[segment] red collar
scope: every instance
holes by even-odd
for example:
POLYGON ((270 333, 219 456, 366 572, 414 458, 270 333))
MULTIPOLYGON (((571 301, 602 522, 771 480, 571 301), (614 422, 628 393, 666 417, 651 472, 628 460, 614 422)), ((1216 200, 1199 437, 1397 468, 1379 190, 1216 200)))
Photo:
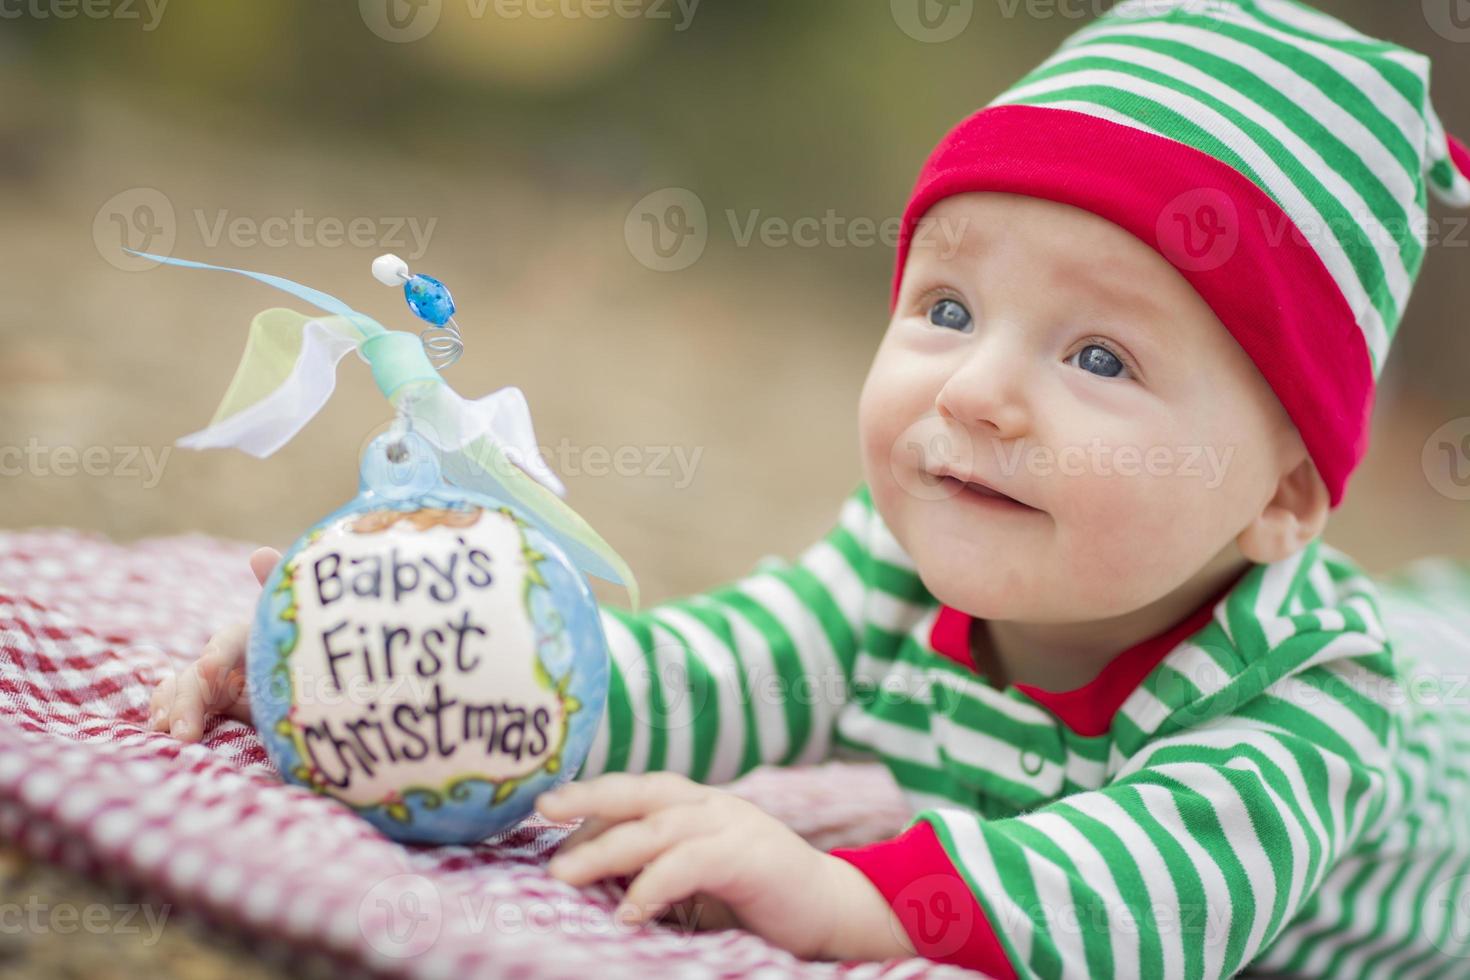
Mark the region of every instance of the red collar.
MULTIPOLYGON (((1065 691, 1050 691, 1032 685, 1014 684, 1014 688, 1046 708, 1078 735, 1096 736, 1108 733, 1114 717, 1124 702, 1161 661, 1182 642, 1207 624, 1217 603, 1234 588, 1237 578, 1189 615, 1161 633, 1146 639, 1123 651, 1110 661, 1094 679, 1081 687, 1065 691)), ((937 652, 973 672, 975 668, 969 647, 969 635, 973 616, 942 604, 930 634, 930 646, 937 652)))

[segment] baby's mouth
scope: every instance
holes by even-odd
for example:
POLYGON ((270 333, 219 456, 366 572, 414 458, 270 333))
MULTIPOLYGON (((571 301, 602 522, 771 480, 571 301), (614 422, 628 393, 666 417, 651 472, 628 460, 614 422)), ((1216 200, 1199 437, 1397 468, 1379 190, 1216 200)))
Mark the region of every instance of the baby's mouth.
POLYGON ((976 481, 964 480, 949 474, 940 473, 941 484, 957 496, 990 509, 1001 509, 1019 512, 1041 512, 1039 509, 1024 503, 988 485, 976 481))

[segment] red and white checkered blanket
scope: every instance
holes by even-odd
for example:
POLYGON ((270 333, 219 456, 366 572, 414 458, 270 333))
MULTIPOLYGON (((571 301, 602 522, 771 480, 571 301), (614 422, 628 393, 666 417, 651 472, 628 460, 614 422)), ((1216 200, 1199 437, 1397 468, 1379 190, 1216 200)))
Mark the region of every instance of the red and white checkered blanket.
MULTIPOLYGON (((266 947, 383 973, 423 976, 643 977, 672 970, 690 976, 768 973, 786 976, 971 975, 921 960, 840 964, 803 962, 740 929, 698 933, 666 923, 624 928, 611 918, 623 885, 614 881, 581 891, 548 876, 543 864, 570 827, 534 818, 514 830, 472 847, 409 847, 390 842, 339 804, 279 781, 251 727, 224 718, 210 721, 201 744, 188 745, 144 729, 150 688, 163 673, 192 659, 215 629, 250 615, 258 590, 245 562, 251 546, 194 535, 116 544, 101 536, 66 530, 0 531, 0 838, 38 856, 123 886, 266 947)), ((799 770, 758 769, 730 787, 770 811, 821 848, 876 839, 897 832, 908 812, 881 767, 835 763, 799 770)))

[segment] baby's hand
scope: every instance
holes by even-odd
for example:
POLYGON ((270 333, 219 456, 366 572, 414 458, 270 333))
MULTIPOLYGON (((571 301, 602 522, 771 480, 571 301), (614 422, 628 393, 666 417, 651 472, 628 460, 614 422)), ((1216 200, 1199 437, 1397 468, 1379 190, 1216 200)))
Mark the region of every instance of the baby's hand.
MULTIPOLYGON (((246 646, 250 628, 248 623, 238 623, 220 630, 207 643, 198 660, 183 671, 164 678, 157 686, 151 698, 149 728, 155 731, 168 731, 181 740, 196 741, 202 736, 205 717, 210 714, 223 714, 248 723, 251 719, 247 686, 244 675, 246 646)), ((280 553, 273 548, 259 548, 249 558, 251 569, 262 585, 280 558, 280 553)))
POLYGON ((548 868, 555 877, 578 886, 609 877, 636 874, 617 911, 617 917, 628 924, 654 919, 672 910, 693 910, 705 927, 737 925, 798 956, 810 959, 882 959, 914 955, 902 928, 879 891, 851 864, 817 849, 759 807, 727 791, 705 786, 671 772, 644 774, 615 773, 566 784, 537 798, 536 809, 555 822, 585 817, 585 823, 565 839, 548 868))

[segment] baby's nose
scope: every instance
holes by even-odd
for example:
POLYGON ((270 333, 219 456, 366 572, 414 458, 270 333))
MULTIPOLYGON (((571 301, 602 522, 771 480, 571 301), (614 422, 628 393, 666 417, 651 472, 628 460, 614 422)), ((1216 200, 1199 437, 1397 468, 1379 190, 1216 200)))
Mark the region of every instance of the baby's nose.
POLYGON ((935 406, 936 412, 961 424, 969 431, 998 439, 1018 438, 1028 433, 1031 423, 1031 411, 1022 372, 1015 364, 1005 366, 995 363, 999 358, 969 357, 950 374, 936 395, 935 406))

